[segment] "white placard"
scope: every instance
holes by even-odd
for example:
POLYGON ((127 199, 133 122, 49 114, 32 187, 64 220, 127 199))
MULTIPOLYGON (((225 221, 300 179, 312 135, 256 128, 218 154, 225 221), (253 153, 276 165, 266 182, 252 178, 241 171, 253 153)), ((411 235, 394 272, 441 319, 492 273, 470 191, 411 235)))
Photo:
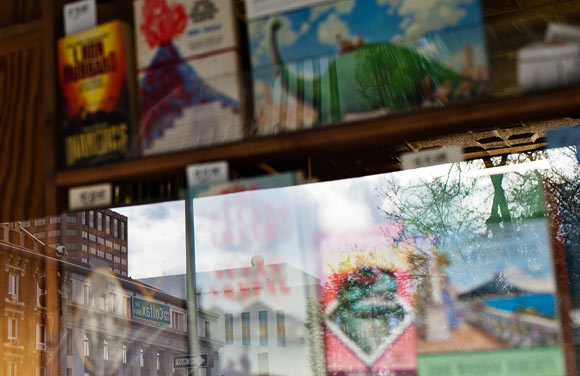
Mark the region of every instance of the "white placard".
POLYGON ((81 0, 73 3, 67 4, 63 7, 64 13, 64 18, 65 34, 68 35, 72 34, 95 27, 97 23, 96 12, 96 7, 95 0, 81 0))
POLYGON ((417 152, 402 153, 401 157, 402 169, 405 170, 413 169, 449 163, 457 163, 463 161, 463 148, 460 146, 449 146, 441 148, 417 152))
POLYGON ((201 185, 216 184, 228 182, 228 174, 229 170, 227 161, 219 161, 221 162, 216 162, 192 165, 188 166, 186 171, 187 177, 188 187, 193 187, 201 185))
POLYGON ((106 208, 112 206, 112 184, 108 183, 95 185, 71 188, 69 191, 69 210, 79 210, 93 208, 106 208))
POLYGON ((246 12, 249 20, 271 15, 278 14, 292 10, 307 7, 312 7, 318 4, 332 2, 336 2, 336 0, 246 0, 246 12))

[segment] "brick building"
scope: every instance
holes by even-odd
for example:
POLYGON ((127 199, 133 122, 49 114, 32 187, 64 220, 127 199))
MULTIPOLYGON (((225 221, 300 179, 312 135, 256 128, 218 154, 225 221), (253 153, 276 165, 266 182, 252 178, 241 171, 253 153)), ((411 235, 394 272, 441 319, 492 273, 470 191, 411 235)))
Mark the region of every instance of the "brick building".
MULTIPOLYGON (((47 260, 55 259, 55 250, 47 247, 17 223, 0 223, 0 363, 0 375, 15 376, 27 375, 36 376, 58 376, 58 360, 54 345, 58 343, 59 334, 58 330, 59 320, 58 307, 51 304, 47 309, 46 291, 38 286, 43 286, 46 290, 47 260)), ((52 276, 56 275, 56 263, 52 262, 52 276)), ((51 289, 54 294, 57 289, 51 289)))
POLYGON ((128 243, 127 236, 127 217, 111 210, 90 210, 25 221, 22 224, 29 232, 49 246, 55 248, 60 245, 65 246, 67 254, 62 260, 78 265, 91 268, 106 263, 110 271, 122 277, 127 277, 127 247, 128 243))

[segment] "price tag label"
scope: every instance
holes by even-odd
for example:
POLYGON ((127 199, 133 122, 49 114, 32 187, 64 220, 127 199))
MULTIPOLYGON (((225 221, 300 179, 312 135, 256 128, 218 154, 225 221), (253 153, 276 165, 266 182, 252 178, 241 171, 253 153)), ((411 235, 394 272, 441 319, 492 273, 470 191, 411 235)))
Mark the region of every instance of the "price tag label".
POLYGON ((95 185, 72 188, 69 191, 69 210, 78 210, 103 207, 108 207, 112 205, 112 184, 108 183, 95 185))
POLYGON ((221 162, 216 162, 192 165, 188 166, 186 171, 188 184, 189 188, 197 186, 213 184, 224 183, 228 181, 228 175, 229 169, 227 161, 219 161, 221 162))
POLYGON ((450 146, 437 149, 423 151, 406 153, 401 155, 402 170, 406 170, 450 163, 457 163, 463 161, 463 148, 460 146, 450 146))
POLYGON ((96 16, 96 9, 95 0, 83 0, 64 5, 64 18, 65 34, 67 35, 72 34, 95 27, 97 23, 96 16))

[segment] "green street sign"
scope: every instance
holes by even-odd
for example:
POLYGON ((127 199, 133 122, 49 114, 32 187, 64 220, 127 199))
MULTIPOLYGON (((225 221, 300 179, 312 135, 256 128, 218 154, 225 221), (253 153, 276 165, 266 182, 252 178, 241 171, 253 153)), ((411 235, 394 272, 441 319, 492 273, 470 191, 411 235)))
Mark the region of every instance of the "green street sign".
POLYGON ((170 325, 170 307, 166 305, 156 303, 133 297, 132 298, 132 316, 135 318, 151 321, 164 324, 170 325))

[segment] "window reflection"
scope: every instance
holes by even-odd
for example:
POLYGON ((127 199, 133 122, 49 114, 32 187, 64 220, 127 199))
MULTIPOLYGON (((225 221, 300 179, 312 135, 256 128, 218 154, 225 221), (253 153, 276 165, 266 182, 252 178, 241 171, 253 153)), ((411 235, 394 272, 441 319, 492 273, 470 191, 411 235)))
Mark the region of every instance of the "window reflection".
MULTIPOLYGON (((573 215, 556 210, 550 196, 557 187, 561 199, 565 193, 563 180, 549 180, 557 170, 533 162, 545 161, 545 154, 531 153, 345 181, 200 198, 193 201, 196 276, 185 275, 185 245, 155 248, 155 253, 147 253, 144 241, 133 249, 130 222, 149 230, 173 216, 158 208, 144 210, 133 220, 110 210, 79 212, 61 216, 0 225, 0 242, 4 287, 1 374, 14 375, 185 376, 189 371, 178 359, 201 364, 200 375, 246 376, 251 375, 409 375, 459 374, 468 367, 474 375, 564 375, 564 368, 559 303, 552 261, 550 229, 544 211, 548 201, 548 217, 573 228, 573 215), (196 323, 189 327, 186 282, 195 282, 196 323), (179 260, 165 271, 169 256, 179 260), (190 354, 191 343, 196 343, 199 354, 190 354), (152 257, 162 257, 147 265, 152 257)), ((180 220, 163 229, 163 243, 179 236, 167 230, 184 225, 180 220)))

